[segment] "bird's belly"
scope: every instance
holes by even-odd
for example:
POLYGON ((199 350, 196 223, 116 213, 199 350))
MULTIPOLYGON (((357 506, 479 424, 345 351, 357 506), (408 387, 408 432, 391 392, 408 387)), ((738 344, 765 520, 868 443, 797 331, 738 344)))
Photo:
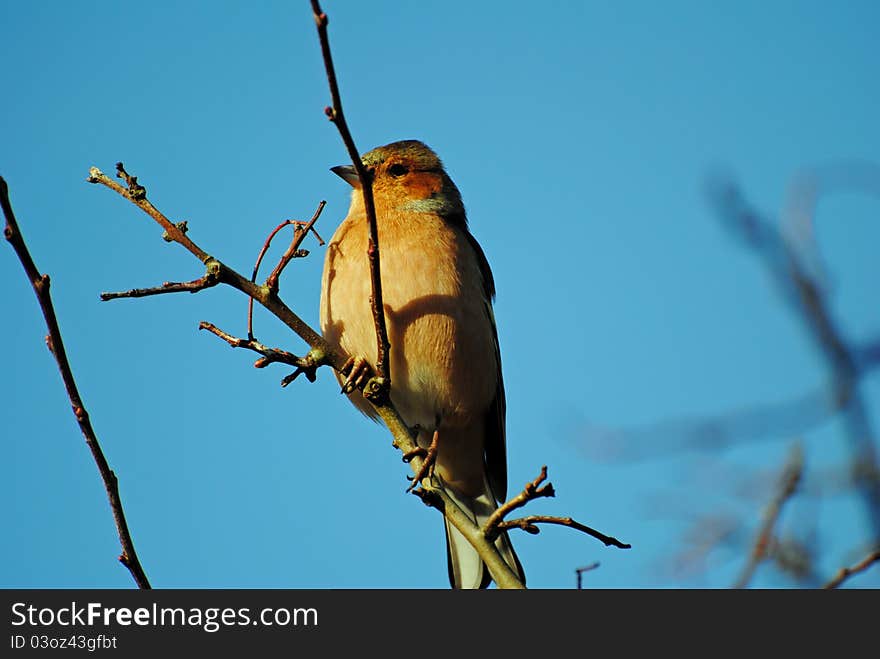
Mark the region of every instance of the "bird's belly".
POLYGON ((391 345, 392 399, 403 417, 411 425, 418 425, 424 428, 434 428, 440 423, 447 427, 467 425, 476 416, 484 412, 494 394, 497 376, 492 345, 479 340, 479 331, 468 331, 474 324, 465 322, 460 312, 449 314, 442 310, 434 312, 426 305, 424 313, 416 318, 400 318, 393 306, 388 314, 391 345), (488 358, 492 360, 491 369, 484 366, 488 358))
MULTIPOLYGON (((391 348, 389 355, 392 400, 403 418, 410 425, 433 429, 439 421, 445 426, 462 426, 483 413, 495 395, 498 368, 492 327, 476 264, 461 258, 437 259, 437 249, 455 257, 461 255, 460 245, 434 241, 382 243, 380 237, 384 308, 391 348)), ((357 245, 358 241, 344 240, 330 246, 322 290, 321 325, 326 339, 353 356, 363 356, 373 365, 377 360, 377 344, 370 303, 370 280, 364 245, 357 245)), ((357 392, 351 398, 358 408, 369 413, 370 407, 357 392)))

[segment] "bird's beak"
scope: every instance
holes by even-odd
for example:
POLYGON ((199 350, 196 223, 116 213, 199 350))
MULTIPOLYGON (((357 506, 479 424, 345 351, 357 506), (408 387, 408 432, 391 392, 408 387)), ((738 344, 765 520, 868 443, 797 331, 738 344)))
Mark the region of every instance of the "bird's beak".
POLYGON ((356 170, 353 165, 343 165, 332 167, 330 171, 331 171, 339 176, 353 187, 358 188, 360 187, 360 180, 356 170))

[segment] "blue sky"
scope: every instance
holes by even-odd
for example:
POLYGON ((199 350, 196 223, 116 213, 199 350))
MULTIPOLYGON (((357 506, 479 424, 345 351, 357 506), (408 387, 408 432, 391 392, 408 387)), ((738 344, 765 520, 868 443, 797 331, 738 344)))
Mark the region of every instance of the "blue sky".
MULTIPOLYGON (((744 563, 747 544, 712 553, 706 570, 679 576, 667 570, 700 515, 730 513, 753 525, 772 492, 762 486, 736 497, 728 483, 780 471, 793 436, 787 433, 713 453, 678 450, 665 432, 640 432, 656 458, 602 461, 584 447, 588 429, 651 428, 661 420, 701 418, 794 398, 822 386, 827 373, 810 339, 755 255, 741 248, 718 220, 705 194, 706 180, 718 171, 733 176, 755 206, 776 220, 786 206, 792 180, 811 167, 880 160, 877 3, 770 2, 327 3, 331 40, 349 124, 361 151, 398 139, 420 138, 437 150, 463 195, 473 232, 489 256, 498 289, 496 309, 507 392, 511 490, 547 466, 558 497, 535 503, 533 512, 571 516, 634 545, 621 552, 559 527, 513 538, 533 587, 571 588, 576 567, 600 561, 585 583, 597 587, 728 586, 744 563)), ((120 479, 128 519, 146 572, 158 587, 446 587, 442 521, 404 491, 407 473, 383 428, 364 419, 340 395, 331 373, 281 389, 282 368, 252 369, 254 358, 196 330, 201 319, 243 335, 247 300, 232 290, 100 303, 98 293, 199 277, 201 266, 128 202, 84 181, 92 164, 111 174, 118 159, 139 176, 154 204, 175 220, 186 219, 197 244, 247 274, 266 235, 284 218, 308 219, 320 199, 329 202, 317 228, 327 238, 347 210, 349 190, 328 168, 347 161, 342 143, 322 112, 329 98, 308 2, 160 2, 146 6, 4 2, 0 8, 0 59, 5 62, 0 161, 21 226, 38 266, 52 276, 54 300, 77 381, 107 456, 120 479)), ((0 586, 129 587, 104 492, 43 341, 43 320, 18 262, 9 249, 0 257, 2 446, 0 465, 0 586)), ((877 297, 880 199, 852 191, 821 198, 815 223, 829 298, 847 337, 857 344, 880 333, 877 297)), ((858 503, 844 495, 798 499, 784 512, 782 528, 815 525, 823 576, 858 558, 866 534, 858 503)), ((291 265, 281 282, 282 298, 316 327, 323 250, 311 244, 312 256, 291 265)), ((802 431, 808 471, 844 462, 848 456, 841 426, 833 420, 802 431)), ((262 342, 303 353, 303 343, 267 314, 257 313, 256 330, 262 342)), ((880 424, 880 380, 875 373, 863 382, 873 421, 880 424)), ((762 567, 754 585, 783 586, 789 583, 762 567)), ((859 583, 880 585, 876 569, 859 583)))

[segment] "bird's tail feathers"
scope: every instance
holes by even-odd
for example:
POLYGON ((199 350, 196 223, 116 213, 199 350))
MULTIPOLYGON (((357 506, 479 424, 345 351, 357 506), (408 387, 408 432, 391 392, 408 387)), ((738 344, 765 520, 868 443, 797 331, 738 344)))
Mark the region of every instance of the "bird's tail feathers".
MULTIPOLYGON (((448 520, 444 519, 446 532, 447 555, 450 583, 453 588, 462 589, 486 588, 492 580, 489 570, 475 549, 459 530, 452 525, 448 520)), ((479 527, 483 526, 498 506, 487 482, 484 487, 484 492, 475 498, 463 495, 447 484, 443 488, 455 502, 471 519, 479 527)), ((525 577, 523 569, 506 532, 498 534, 495 544, 500 554, 525 585, 525 577)))

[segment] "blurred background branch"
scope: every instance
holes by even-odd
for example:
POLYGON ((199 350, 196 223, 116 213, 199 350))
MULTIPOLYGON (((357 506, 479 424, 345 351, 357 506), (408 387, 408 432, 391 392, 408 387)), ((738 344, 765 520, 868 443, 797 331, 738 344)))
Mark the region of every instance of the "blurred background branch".
MULTIPOLYGON (((880 480, 872 476, 879 473, 875 433, 859 388, 859 379, 864 373, 864 364, 859 363, 859 351, 851 347, 827 301, 822 287, 804 264, 803 249, 787 238, 783 232, 750 205, 735 183, 731 181, 722 181, 710 186, 710 197, 720 218, 742 242, 760 257, 777 282, 785 297, 796 311, 813 339, 817 349, 825 359, 828 372, 828 389, 844 420, 844 436, 850 447, 853 473, 856 477, 855 485, 862 499, 872 544, 880 543, 880 480)), ((815 183, 793 198, 808 198, 811 203, 793 204, 797 207, 815 207, 821 185, 815 183)), ((792 214, 803 218, 797 226, 811 226, 815 221, 810 213, 792 214)), ((847 176, 837 172, 845 179, 855 180, 866 172, 854 170, 847 176)), ((873 169, 878 181, 869 175, 868 181, 875 184, 880 181, 880 169, 873 169)), ((796 235, 815 233, 801 230, 796 235)), ((814 245, 815 239, 807 244, 814 245)))
POLYGON ((810 337, 828 376, 823 386, 788 400, 758 403, 740 409, 702 417, 687 416, 628 428, 612 428, 586 424, 576 433, 581 447, 596 459, 630 462, 689 455, 695 472, 704 475, 705 484, 697 481, 681 488, 689 492, 652 501, 655 512, 668 516, 674 512, 688 520, 688 530, 670 563, 678 575, 708 571, 708 557, 723 547, 731 557, 746 555, 748 560, 735 581, 736 588, 748 586, 759 563, 767 561, 800 585, 814 587, 823 582, 818 574, 819 540, 813 527, 806 532, 780 532, 775 528, 784 503, 796 498, 806 501, 855 492, 861 505, 865 537, 851 537, 851 554, 880 547, 880 469, 878 465, 876 433, 861 386, 862 379, 880 365, 880 336, 858 342, 847 336, 830 303, 827 272, 817 238, 815 214, 822 196, 845 189, 880 197, 880 167, 870 163, 853 163, 817 168, 794 178, 783 218, 774 223, 752 205, 732 177, 715 178, 707 187, 711 207, 733 237, 759 259, 810 337), (804 435, 836 419, 849 457, 846 464, 812 464, 809 474, 803 469, 804 448, 799 444, 791 450, 781 477, 753 468, 710 466, 706 459, 760 440, 777 440, 804 435), (728 493, 753 507, 775 479, 777 488, 755 530, 748 513, 720 505, 709 514, 695 514, 691 503, 694 492, 709 486, 716 497, 728 493))

